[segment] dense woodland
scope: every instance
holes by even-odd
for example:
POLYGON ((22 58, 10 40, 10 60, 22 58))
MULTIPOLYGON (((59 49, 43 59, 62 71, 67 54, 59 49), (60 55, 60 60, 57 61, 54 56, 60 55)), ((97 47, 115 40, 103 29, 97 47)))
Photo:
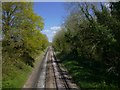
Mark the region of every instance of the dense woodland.
POLYGON ((33 3, 23 2, 6 2, 2 3, 2 31, 3 35, 2 42, 2 70, 3 68, 2 72, 3 78, 2 77, 3 88, 9 88, 7 87, 13 88, 17 87, 18 88, 22 87, 23 83, 25 83, 25 79, 26 80, 31 69, 31 67, 34 67, 34 64, 36 56, 40 55, 41 52, 45 50, 48 45, 48 42, 47 37, 40 32, 44 27, 44 25, 43 18, 35 14, 33 10, 33 3))
POLYGON ((120 2, 115 2, 113 3, 71 3, 68 5, 69 11, 69 13, 65 20, 65 22, 62 26, 62 28, 55 36, 53 40, 53 45, 55 49, 58 53, 58 58, 60 58, 62 62, 72 76, 75 81, 80 87, 85 89, 85 88, 89 90, 94 89, 117 90, 120 86, 120 2))

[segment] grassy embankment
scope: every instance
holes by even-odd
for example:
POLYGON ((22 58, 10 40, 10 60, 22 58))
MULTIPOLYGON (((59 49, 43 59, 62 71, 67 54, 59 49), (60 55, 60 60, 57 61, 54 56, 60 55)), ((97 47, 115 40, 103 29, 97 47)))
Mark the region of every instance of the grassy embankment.
MULTIPOLYGON (((22 88, 29 76, 34 68, 32 68, 32 67, 27 65, 23 62, 21 61, 23 60, 16 59, 20 62, 14 62, 14 63, 10 61, 11 62, 8 62, 2 66, 3 70, 2 73, 3 71, 2 82, 2 88, 22 88)), ((41 52, 41 54, 36 56, 38 57, 35 58, 34 66, 36 66, 38 63, 39 62, 42 60, 44 53, 45 52, 41 52)))
POLYGON ((115 80, 116 78, 112 76, 107 75, 109 74, 104 73, 104 70, 99 62, 91 62, 91 61, 84 58, 79 58, 81 57, 77 58, 79 57, 75 58, 71 57, 72 55, 67 56, 58 54, 57 56, 61 61, 61 62, 67 69, 69 73, 72 77, 73 79, 80 88, 82 88, 82 90, 120 90, 117 87, 116 83, 118 83, 115 80))

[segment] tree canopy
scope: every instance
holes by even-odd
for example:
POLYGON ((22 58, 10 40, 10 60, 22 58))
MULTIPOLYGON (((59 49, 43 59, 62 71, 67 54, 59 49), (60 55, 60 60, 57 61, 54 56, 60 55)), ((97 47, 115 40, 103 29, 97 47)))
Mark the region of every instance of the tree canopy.
MULTIPOLYGON (((90 62, 100 62, 104 68, 104 73, 106 73, 110 76, 111 74, 112 76, 118 78, 114 80, 117 81, 117 85, 118 84, 120 77, 120 66, 119 68, 120 60, 120 22, 119 18, 120 6, 120 2, 117 2, 113 3, 106 3, 109 4, 109 7, 106 7, 104 3, 72 3, 71 6, 70 13, 66 18, 65 22, 63 26, 64 28, 56 34, 53 41, 53 45, 57 51, 61 52, 65 52, 65 54, 69 54, 75 58, 76 57, 83 57, 89 59, 90 62), (60 33, 60 35, 57 34, 60 33)), ((80 64, 80 59, 76 62, 79 62, 80 64)))
MULTIPOLYGON (((3 2, 2 5, 2 22, 3 26, 2 30, 3 34, 3 50, 4 56, 6 52, 7 53, 13 55, 14 58, 16 54, 16 57, 23 57, 27 55, 32 59, 33 56, 41 51, 42 51, 47 47, 48 43, 47 37, 41 33, 41 31, 44 27, 43 17, 42 19, 42 17, 35 14, 33 10, 33 4, 29 2, 20 2, 22 3, 16 2, 3 2), (10 52, 13 51, 12 53, 10 52)), ((7 61, 3 59, 3 61, 7 61)), ((29 62, 29 60, 25 62, 29 62)), ((32 60, 31 64, 33 62, 32 60)))

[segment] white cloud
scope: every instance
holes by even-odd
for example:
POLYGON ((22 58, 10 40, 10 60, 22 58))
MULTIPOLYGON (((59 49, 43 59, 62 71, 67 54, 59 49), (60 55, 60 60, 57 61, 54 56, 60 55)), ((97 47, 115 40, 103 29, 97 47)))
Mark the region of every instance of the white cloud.
POLYGON ((43 34, 47 34, 46 35, 51 43, 52 41, 52 40, 57 31, 58 31, 62 28, 59 26, 55 26, 51 27, 42 31, 43 34))
POLYGON ((44 32, 49 32, 49 30, 44 30, 44 32))
POLYGON ((59 26, 54 26, 49 29, 54 30, 58 30, 62 28, 59 26))
POLYGON ((53 31, 53 32, 55 35, 57 31, 53 31))

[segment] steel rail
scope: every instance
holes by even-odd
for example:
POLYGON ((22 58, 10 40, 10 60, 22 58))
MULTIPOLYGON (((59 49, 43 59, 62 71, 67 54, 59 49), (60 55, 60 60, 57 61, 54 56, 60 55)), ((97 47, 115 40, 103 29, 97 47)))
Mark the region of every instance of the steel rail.
POLYGON ((56 67, 60 72, 60 74, 62 78, 62 80, 64 84, 63 84, 66 90, 70 90, 70 88, 67 82, 62 70, 61 69, 59 64, 57 60, 58 60, 54 53, 54 50, 53 52, 53 56, 57 65, 57 67, 56 67))

